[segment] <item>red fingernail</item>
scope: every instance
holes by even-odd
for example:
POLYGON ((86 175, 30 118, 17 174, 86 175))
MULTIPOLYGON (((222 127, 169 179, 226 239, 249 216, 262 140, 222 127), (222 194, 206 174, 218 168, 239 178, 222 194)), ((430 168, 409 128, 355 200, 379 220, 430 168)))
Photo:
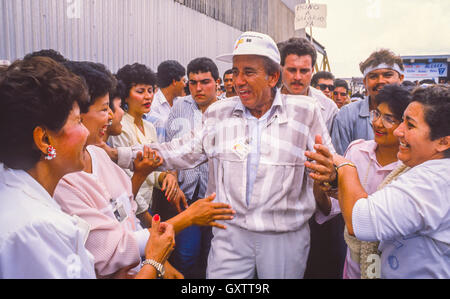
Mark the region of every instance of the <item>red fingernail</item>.
POLYGON ((170 202, 170 198, 168 196, 167 200, 170 202))
POLYGON ((158 215, 159 214, 155 215, 153 219, 155 220, 153 221, 159 221, 160 220, 160 216, 158 215))

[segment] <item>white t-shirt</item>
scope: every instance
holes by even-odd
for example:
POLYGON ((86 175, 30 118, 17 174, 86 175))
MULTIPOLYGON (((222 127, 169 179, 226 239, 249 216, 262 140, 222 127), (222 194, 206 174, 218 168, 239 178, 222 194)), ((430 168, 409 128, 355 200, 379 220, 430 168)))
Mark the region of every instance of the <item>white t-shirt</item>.
POLYGON ((364 241, 380 241, 381 261, 381 278, 450 278, 450 159, 437 159, 428 161, 411 169, 389 185, 365 199, 358 200, 353 209, 353 228, 357 238, 364 241))

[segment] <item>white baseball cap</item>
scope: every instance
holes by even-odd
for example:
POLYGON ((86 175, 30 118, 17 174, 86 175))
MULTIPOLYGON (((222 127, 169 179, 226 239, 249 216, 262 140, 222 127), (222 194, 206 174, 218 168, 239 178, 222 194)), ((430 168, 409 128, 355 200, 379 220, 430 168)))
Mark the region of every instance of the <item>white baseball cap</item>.
POLYGON ((238 39, 235 44, 234 50, 232 54, 226 54, 218 56, 217 59, 218 61, 233 63, 233 57, 237 55, 257 55, 266 57, 270 59, 280 65, 281 60, 280 53, 277 45, 271 37, 265 34, 260 33, 256 32, 245 32, 238 39))

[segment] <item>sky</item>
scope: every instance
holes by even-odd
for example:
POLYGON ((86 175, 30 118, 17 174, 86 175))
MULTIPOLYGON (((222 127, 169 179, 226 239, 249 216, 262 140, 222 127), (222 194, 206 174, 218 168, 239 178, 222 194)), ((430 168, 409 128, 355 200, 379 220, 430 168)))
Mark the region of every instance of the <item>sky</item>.
MULTIPOLYGON (((337 77, 346 78, 362 76, 359 70, 359 63, 363 61, 373 52, 382 48, 388 48, 398 55, 404 56, 415 55, 450 55, 450 0, 314 0, 310 3, 327 4, 327 28, 313 28, 312 34, 315 39, 325 47, 330 61, 332 73, 337 77)), ((318 62, 320 67, 321 57, 318 62)))

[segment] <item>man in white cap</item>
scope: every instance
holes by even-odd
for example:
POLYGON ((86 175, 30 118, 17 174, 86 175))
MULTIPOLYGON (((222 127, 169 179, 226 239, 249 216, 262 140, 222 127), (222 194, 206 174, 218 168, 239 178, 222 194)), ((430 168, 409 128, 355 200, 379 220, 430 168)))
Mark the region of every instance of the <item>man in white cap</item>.
POLYGON ((364 84, 368 94, 363 100, 352 103, 343 107, 337 115, 333 123, 332 136, 333 144, 337 153, 343 155, 351 142, 359 139, 372 140, 374 136, 372 125, 370 118, 370 111, 375 110, 377 105, 375 97, 384 86, 388 84, 402 84, 404 77, 404 67, 401 57, 397 56, 391 51, 386 49, 382 49, 371 54, 369 58, 360 64, 360 69, 364 76, 364 84))
POLYGON ((249 279, 257 277, 263 279, 292 278, 303 278, 310 245, 310 238, 308 222, 316 208, 312 187, 314 183, 305 172, 305 150, 313 150, 315 136, 321 135, 326 145, 332 149, 331 140, 321 114, 320 108, 316 100, 304 96, 282 95, 277 87, 281 72, 279 51, 274 41, 267 35, 254 32, 246 32, 237 40, 233 54, 220 56, 219 60, 232 62, 235 88, 238 96, 212 104, 204 114, 203 128, 171 143, 150 145, 164 158, 163 168, 182 169, 191 168, 208 160, 209 166, 209 179, 206 195, 216 192, 216 202, 229 204, 236 212, 234 219, 228 222, 225 231, 213 226, 213 238, 208 259, 207 279, 249 279))

